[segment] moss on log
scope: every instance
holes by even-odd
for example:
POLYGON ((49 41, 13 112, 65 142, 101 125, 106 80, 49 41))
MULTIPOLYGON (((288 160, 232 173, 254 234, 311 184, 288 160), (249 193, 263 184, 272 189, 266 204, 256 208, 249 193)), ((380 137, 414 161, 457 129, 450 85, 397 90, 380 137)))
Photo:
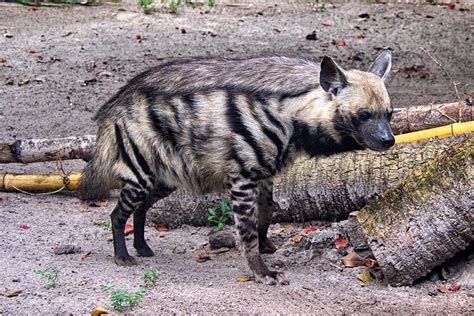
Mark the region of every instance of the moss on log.
POLYGON ((381 266, 386 281, 393 285, 408 285, 429 272, 435 267, 465 248, 474 241, 474 228, 473 181, 474 135, 452 146, 442 154, 415 171, 405 179, 379 196, 357 213, 357 220, 373 253, 381 266))

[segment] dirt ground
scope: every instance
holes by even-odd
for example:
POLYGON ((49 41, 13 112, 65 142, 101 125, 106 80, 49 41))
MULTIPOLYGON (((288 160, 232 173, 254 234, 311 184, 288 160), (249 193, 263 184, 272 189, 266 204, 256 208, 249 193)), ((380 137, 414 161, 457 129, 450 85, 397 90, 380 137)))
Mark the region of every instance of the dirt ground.
MULTIPOLYGON (((252 4, 248 1, 230 5, 217 1, 218 5, 211 9, 205 6, 179 8, 178 14, 160 13, 145 15, 133 4, 108 4, 97 7, 31 8, 0 2, 0 142, 9 142, 22 138, 47 138, 95 133, 95 126, 91 118, 96 109, 133 76, 165 58, 181 56, 242 56, 265 52, 293 52, 333 56, 344 66, 365 69, 381 48, 388 47, 394 50, 393 72, 388 87, 394 106, 450 102, 456 99, 448 78, 418 47, 423 46, 440 59, 457 83, 462 99, 473 94, 474 65, 472 29, 474 22, 473 11, 441 6, 343 4, 322 8, 299 2, 293 5, 272 1, 252 4), (307 40, 306 36, 314 31, 317 40, 307 40)), ((211 255, 211 261, 197 262, 195 250, 205 246, 209 228, 188 226, 162 233, 148 226, 147 237, 157 256, 150 258, 139 258, 140 265, 132 268, 117 267, 114 263, 110 231, 98 224, 105 222, 114 204, 113 199, 107 206, 81 211, 75 194, 36 196, 0 193, 0 266, 1 290, 22 290, 17 297, 0 296, 0 314, 37 313, 87 313, 99 305, 111 310, 108 294, 99 290, 104 284, 113 283, 119 288, 135 291, 142 285, 141 274, 152 266, 160 272, 160 278, 134 312, 139 313, 209 312, 260 313, 433 313, 468 314, 474 312, 473 258, 448 281, 453 283, 462 280, 460 292, 437 293, 434 277, 408 287, 394 288, 375 283, 367 284, 356 280, 357 269, 340 270, 330 252, 315 256, 313 251, 278 235, 271 236, 281 248, 276 254, 265 257, 270 266, 285 270, 292 284, 285 286, 270 287, 249 282, 236 283, 236 277, 249 276, 250 272, 237 250, 211 255), (35 275, 35 271, 56 266, 60 272, 57 287, 47 288, 44 280, 35 275), (74 244, 92 253, 85 258, 78 254, 54 255, 52 248, 66 244, 74 244)), ((0 172, 54 172, 55 164, 38 163, 29 165, 0 165, 0 172)), ((66 171, 78 170, 84 165, 80 162, 66 162, 66 171)), ((295 234, 309 223, 295 227, 295 234)))

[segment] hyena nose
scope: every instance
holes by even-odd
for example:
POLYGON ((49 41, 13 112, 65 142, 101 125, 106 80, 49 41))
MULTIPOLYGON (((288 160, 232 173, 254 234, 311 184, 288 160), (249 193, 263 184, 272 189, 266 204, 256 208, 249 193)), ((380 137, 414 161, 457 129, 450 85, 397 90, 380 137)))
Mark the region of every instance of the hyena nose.
POLYGON ((394 136, 390 133, 391 134, 387 134, 383 135, 381 140, 383 145, 388 148, 389 147, 393 146, 395 144, 395 140, 394 136))

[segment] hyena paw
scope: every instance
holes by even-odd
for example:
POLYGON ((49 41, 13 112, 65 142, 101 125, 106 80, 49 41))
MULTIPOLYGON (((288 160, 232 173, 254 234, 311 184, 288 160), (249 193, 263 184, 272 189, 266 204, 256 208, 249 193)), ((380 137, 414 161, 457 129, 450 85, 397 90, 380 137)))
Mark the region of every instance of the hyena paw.
POLYGON ((145 246, 147 247, 135 248, 138 256, 141 257, 151 257, 155 255, 152 249, 147 245, 145 246))
POLYGON ((259 252, 263 254, 271 254, 275 252, 276 252, 277 248, 268 238, 264 238, 266 239, 261 240, 259 244, 259 252))
POLYGON ((267 275, 257 276, 256 274, 255 278, 255 282, 257 283, 261 283, 267 285, 278 285, 276 284, 283 285, 287 285, 290 283, 289 282, 286 278, 284 272, 270 271, 267 275))
POLYGON ((120 266, 133 266, 138 264, 136 260, 131 256, 127 255, 129 256, 115 256, 114 259, 115 263, 120 266))

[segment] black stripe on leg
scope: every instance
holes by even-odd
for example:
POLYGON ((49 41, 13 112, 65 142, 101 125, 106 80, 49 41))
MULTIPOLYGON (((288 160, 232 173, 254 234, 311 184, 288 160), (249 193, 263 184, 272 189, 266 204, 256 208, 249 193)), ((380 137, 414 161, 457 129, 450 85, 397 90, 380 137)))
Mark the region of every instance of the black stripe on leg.
POLYGON ((119 152, 119 154, 121 158, 127 166, 133 173, 142 187, 146 187, 146 182, 141 176, 139 172, 133 163, 125 147, 123 137, 122 138, 120 127, 116 124, 115 123, 115 127, 116 141, 118 146, 119 152))

